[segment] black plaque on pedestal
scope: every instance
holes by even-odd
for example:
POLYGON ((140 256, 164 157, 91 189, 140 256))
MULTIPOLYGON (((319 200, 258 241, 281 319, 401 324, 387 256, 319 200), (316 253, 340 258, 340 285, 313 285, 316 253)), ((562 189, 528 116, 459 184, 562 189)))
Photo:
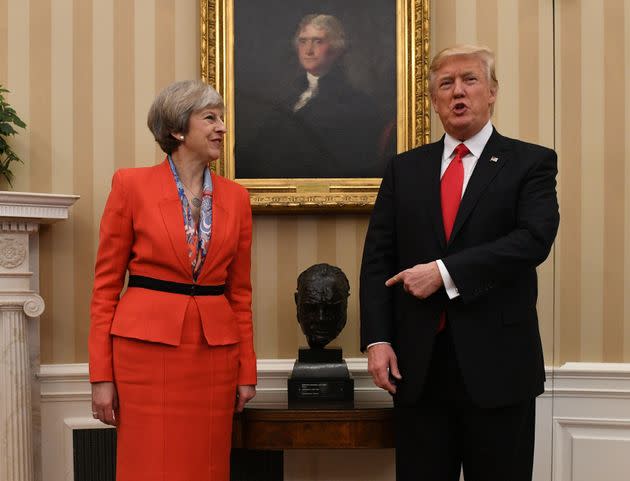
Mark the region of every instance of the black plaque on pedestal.
POLYGON ((354 399, 354 382, 350 375, 347 365, 342 357, 342 349, 312 349, 300 348, 298 359, 295 363, 291 375, 288 380, 288 403, 290 408, 315 408, 322 409, 329 408, 352 407, 354 399))

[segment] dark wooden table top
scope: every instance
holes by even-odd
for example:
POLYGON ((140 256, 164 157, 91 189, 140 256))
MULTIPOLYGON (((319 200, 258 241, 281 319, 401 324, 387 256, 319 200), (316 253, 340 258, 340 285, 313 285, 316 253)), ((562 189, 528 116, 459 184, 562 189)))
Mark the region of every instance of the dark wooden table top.
POLYGON ((247 407, 242 414, 235 415, 233 438, 233 447, 258 450, 311 449, 347 449, 394 448, 393 411, 392 407, 362 407, 331 409, 291 409, 284 407, 247 407))

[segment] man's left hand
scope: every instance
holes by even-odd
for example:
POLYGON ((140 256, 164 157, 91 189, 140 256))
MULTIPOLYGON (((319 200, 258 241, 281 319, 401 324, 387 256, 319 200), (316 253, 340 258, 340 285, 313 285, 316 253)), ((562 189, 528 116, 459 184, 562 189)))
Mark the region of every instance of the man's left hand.
POLYGON ((385 286, 390 287, 398 283, 403 283, 403 287, 406 292, 418 298, 423 299, 428 297, 437 291, 443 285, 443 281, 436 261, 424 264, 419 264, 413 267, 400 272, 386 281, 385 286))

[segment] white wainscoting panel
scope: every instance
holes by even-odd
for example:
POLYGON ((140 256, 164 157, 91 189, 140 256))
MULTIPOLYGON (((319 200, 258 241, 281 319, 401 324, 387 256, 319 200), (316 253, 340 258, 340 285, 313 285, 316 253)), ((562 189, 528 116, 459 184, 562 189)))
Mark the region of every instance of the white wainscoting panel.
POLYGON ((630 420, 624 419, 555 418, 554 423, 556 462, 554 480, 559 481, 589 481, 593 480, 620 481, 627 481, 630 477, 630 420))
POLYGON ((596 363, 567 363, 556 369, 553 376, 553 481, 630 481, 630 364, 596 363))
MULTIPOLYGON (((559 368, 547 370, 546 392, 537 399, 536 445, 533 481, 630 481, 630 364, 612 364, 568 363, 559 368)), ((106 427, 91 418, 90 388, 86 363, 66 365, 44 365, 40 368, 42 432, 42 458, 44 481, 73 481, 72 464, 72 429, 91 427, 106 427)), ((285 452, 285 481, 393 481, 395 477, 394 450, 291 450, 285 452)), ((253 405, 277 405, 286 402, 286 379, 293 366, 293 360, 258 360, 259 383, 253 405)), ((374 387, 366 370, 366 359, 347 359, 349 368, 355 381, 355 397, 363 403, 378 406, 391 405, 390 395, 374 387)))

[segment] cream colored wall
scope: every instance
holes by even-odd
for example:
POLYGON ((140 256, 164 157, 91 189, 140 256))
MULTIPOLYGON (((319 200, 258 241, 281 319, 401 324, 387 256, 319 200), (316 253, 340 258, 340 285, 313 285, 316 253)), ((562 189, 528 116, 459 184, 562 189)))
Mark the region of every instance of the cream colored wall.
POLYGON ((556 51, 560 53, 556 71, 556 143, 561 160, 560 189, 564 207, 562 230, 557 242, 556 306, 557 328, 556 349, 561 359, 578 359, 586 361, 630 361, 630 309, 628 284, 630 280, 630 135, 630 2, 621 0, 593 1, 561 2, 556 13, 556 51))
MULTIPOLYGON (((501 133, 557 148, 560 158, 559 187, 562 223, 554 254, 540 269, 541 329, 548 363, 558 364, 569 360, 630 362, 630 300, 625 300, 630 278, 630 196, 626 194, 630 179, 630 139, 626 134, 630 121, 630 0, 433 0, 431 7, 432 52, 455 42, 485 43, 497 52, 500 92, 494 120, 501 133)), ((0 0, 0 82, 12 91, 9 98, 29 127, 12 143, 26 162, 16 168, 15 190, 80 194, 81 199, 72 210, 70 221, 42 230, 41 290, 48 307, 42 318, 42 363, 85 362, 88 309, 99 220, 113 171, 118 167, 150 165, 162 159, 145 126, 146 110, 158 89, 176 79, 199 77, 198 0, 0 0)), ((358 356, 358 273, 367 215, 326 215, 310 216, 255 216, 254 269, 256 345, 260 358, 293 357, 303 338, 296 323, 292 296, 298 272, 318 261, 340 265, 352 282, 348 324, 339 339, 346 356, 358 356)), ((442 134, 435 118, 433 139, 442 134)))
POLYGON ((79 194, 81 198, 72 211, 70 221, 43 229, 41 233, 40 289, 48 307, 41 319, 42 363, 80 362, 87 359, 86 339, 89 321, 89 304, 99 221, 114 170, 119 167, 151 165, 162 158, 145 125, 146 113, 156 92, 172 80, 199 77, 198 4, 196 0, 181 1, 169 0, 0 0, 0 82, 11 90, 10 101, 28 124, 28 130, 16 139, 15 147, 26 163, 16 168, 15 190, 79 194))

